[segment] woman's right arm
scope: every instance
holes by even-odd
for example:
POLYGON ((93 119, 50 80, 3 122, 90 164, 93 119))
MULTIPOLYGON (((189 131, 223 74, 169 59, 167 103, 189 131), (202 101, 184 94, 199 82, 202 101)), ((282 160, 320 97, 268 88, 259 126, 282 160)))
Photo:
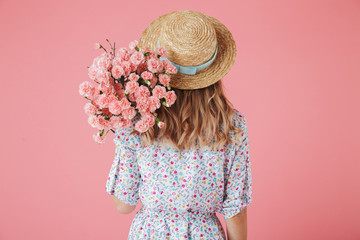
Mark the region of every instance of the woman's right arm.
POLYGON ((247 207, 245 207, 245 208, 238 213, 238 214, 230 218, 225 220, 226 224, 226 228, 227 236, 228 240, 247 240, 247 207))
POLYGON ((228 240, 247 240, 247 208, 252 202, 252 179, 248 132, 246 119, 240 112, 238 114, 241 120, 235 122, 237 126, 244 130, 240 140, 241 144, 235 144, 230 153, 229 161, 225 164, 224 173, 225 171, 224 180, 225 185, 224 188, 224 197, 222 207, 217 211, 225 216, 224 217, 226 224, 228 240))

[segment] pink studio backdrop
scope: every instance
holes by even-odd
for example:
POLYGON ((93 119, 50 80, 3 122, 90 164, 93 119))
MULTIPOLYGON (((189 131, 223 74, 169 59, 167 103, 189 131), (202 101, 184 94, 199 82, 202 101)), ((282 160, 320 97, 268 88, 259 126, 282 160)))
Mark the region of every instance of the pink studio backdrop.
MULTIPOLYGON (((360 177, 359 126, 360 82, 360 1, 315 0, 297 1, 276 0, 272 1, 160 1, 20 1, 0 0, 0 7, 0 67, 2 113, 1 122, 2 128, 0 174, 1 203, 0 208, 0 239, 125 239, 136 211, 126 216, 117 212, 110 196, 105 191, 105 184, 115 151, 111 133, 104 145, 95 144, 91 136, 95 131, 87 122, 83 107, 86 102, 78 93, 79 84, 88 79, 87 67, 100 52, 93 49, 95 41, 106 45, 105 38, 116 41, 117 46, 126 46, 131 41, 139 38, 142 31, 158 16, 174 10, 188 9, 201 11, 222 21, 232 32, 238 47, 238 53, 234 67, 223 80, 230 100, 248 119, 253 178, 253 202, 248 211, 248 238, 261 240, 334 239, 360 239, 359 217, 360 177)), ((218 215, 224 225, 222 216, 218 215)))

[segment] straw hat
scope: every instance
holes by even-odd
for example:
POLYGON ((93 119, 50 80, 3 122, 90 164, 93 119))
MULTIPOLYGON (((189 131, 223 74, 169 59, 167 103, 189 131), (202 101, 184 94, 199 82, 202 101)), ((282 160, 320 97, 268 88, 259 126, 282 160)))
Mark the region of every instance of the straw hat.
POLYGON ((181 89, 197 89, 209 86, 220 80, 229 72, 234 63, 236 55, 236 47, 235 42, 231 33, 220 21, 210 16, 200 12, 191 10, 178 10, 163 15, 154 20, 143 32, 138 43, 140 48, 147 46, 155 51, 161 46, 167 51, 167 58, 178 70, 177 74, 172 75, 170 83, 170 87, 181 89))

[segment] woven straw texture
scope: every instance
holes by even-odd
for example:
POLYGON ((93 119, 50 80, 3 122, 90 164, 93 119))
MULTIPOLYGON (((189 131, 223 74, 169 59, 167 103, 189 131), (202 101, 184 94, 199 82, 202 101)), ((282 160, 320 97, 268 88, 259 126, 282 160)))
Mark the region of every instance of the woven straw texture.
POLYGON ((200 89, 211 85, 222 79, 228 73, 235 62, 236 54, 236 45, 233 37, 230 31, 218 20, 210 16, 200 12, 191 10, 178 10, 162 15, 152 22, 149 25, 143 32, 138 43, 140 48, 147 46, 156 51, 159 46, 158 40, 160 44, 166 50, 168 59, 177 64, 184 66, 196 66, 204 63, 213 57, 216 47, 218 43, 218 52, 212 64, 194 75, 189 75, 178 72, 177 74, 171 76, 170 86, 179 89, 200 89))

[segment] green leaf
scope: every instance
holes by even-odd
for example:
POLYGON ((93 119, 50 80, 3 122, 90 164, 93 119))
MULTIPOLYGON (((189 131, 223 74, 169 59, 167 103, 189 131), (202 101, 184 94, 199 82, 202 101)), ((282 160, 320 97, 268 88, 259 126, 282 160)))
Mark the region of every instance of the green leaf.
POLYGON ((160 121, 156 116, 155 119, 157 125, 160 121))

